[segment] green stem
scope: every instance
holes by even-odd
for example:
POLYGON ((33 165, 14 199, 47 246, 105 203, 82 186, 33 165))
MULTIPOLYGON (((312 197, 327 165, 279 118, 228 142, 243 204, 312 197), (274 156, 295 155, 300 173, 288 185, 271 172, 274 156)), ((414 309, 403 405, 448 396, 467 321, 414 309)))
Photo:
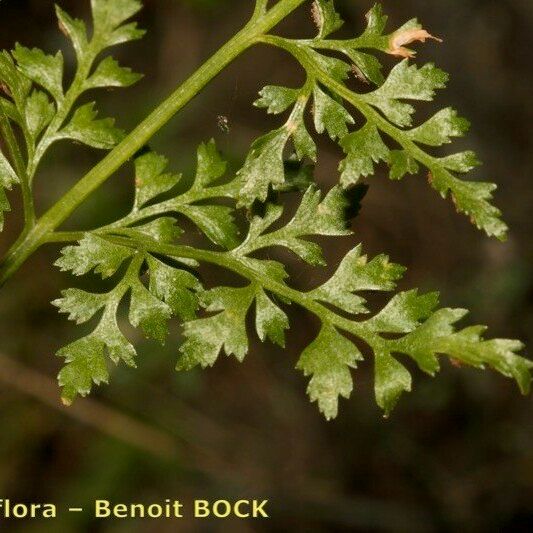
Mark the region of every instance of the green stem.
MULTIPOLYGON (((159 243, 155 241, 149 242, 142 241, 142 249, 147 252, 182 259, 193 259, 199 262, 209 263, 227 269, 275 294, 283 299, 294 303, 318 316, 321 320, 356 336, 371 346, 377 352, 386 342, 377 334, 369 329, 364 322, 358 322, 344 317, 334 312, 315 300, 306 293, 294 289, 254 269, 247 264, 247 257, 239 255, 233 252, 219 252, 201 249, 183 245, 168 245, 159 243)), ((121 245, 138 249, 139 245, 135 240, 130 238, 106 235, 105 237, 121 245)))
POLYGON ((252 20, 258 19, 259 18, 266 13, 267 9, 268 1, 270 0, 256 0, 256 4, 254 10, 253 17, 252 15, 252 20))
POLYGON ((198 190, 193 188, 178 197, 145 207, 137 211, 133 211, 121 219, 99 229, 100 230, 105 230, 127 226, 131 225, 151 217, 159 216, 170 213, 181 212, 181 208, 197 202, 214 198, 226 198, 235 199, 239 190, 239 184, 237 180, 232 180, 230 183, 198 190))
POLYGON ((281 0, 265 14, 257 13, 246 26, 221 48, 165 101, 98 164, 73 187, 53 206, 47 211, 22 241, 11 248, 0 267, 0 285, 6 282, 18 269, 47 239, 49 234, 61 225, 84 200, 106 181, 109 177, 140 149, 181 109, 191 100, 216 76, 230 63, 247 49, 259 41, 260 37, 274 27, 306 0, 281 0))
POLYGON ((73 106, 84 90, 84 83, 88 77, 95 59, 99 50, 94 39, 84 55, 80 60, 74 78, 70 87, 64 96, 57 104, 57 112, 54 118, 47 128, 37 146, 33 155, 30 159, 28 170, 29 181, 31 185, 42 158, 48 149, 57 139, 57 134, 72 110, 73 106))
POLYGON ((4 139, 16 172, 20 179, 20 184, 22 193, 24 214, 24 229, 21 240, 25 235, 35 224, 36 218, 33 197, 31 190, 26 167, 23 157, 21 153, 11 125, 2 106, 0 104, 0 130, 4 139))
MULTIPOLYGON (((323 305, 304 292, 296 290, 250 267, 246 260, 250 259, 241 253, 239 249, 229 252, 219 252, 196 248, 185 245, 174 245, 145 240, 141 243, 130 236, 120 236, 116 234, 102 234, 101 236, 117 244, 136 249, 142 248, 145 252, 181 259, 192 259, 196 261, 215 265, 231 271, 275 294, 285 300, 290 301, 313 313, 322 320, 356 336, 377 350, 386 344, 385 340, 365 326, 365 322, 357 322, 344 317, 334 312, 323 305)), ((48 238, 48 243, 59 243, 76 242, 82 239, 85 233, 75 232, 54 232, 48 238)))
POLYGON ((47 235, 45 242, 48 244, 73 243, 80 241, 88 233, 83 231, 77 232, 66 232, 57 231, 47 235))
POLYGON ((302 66, 307 71, 312 72, 316 79, 333 92, 352 105, 369 121, 376 125, 392 139, 409 152, 418 161, 431 170, 437 162, 436 158, 427 153, 405 135, 404 131, 392 124, 370 105, 359 95, 351 90, 342 83, 333 78, 310 58, 304 48, 300 45, 300 41, 295 41, 271 35, 265 35, 260 39, 263 43, 283 49, 292 55, 302 66))

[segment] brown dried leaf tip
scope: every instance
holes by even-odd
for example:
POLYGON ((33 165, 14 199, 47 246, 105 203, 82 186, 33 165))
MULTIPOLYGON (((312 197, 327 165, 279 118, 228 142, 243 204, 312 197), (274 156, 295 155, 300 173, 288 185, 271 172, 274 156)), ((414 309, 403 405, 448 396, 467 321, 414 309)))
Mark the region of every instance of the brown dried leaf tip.
POLYGON ((369 84, 370 82, 361 70, 361 69, 354 64, 352 64, 351 67, 351 71, 354 76, 360 81, 366 84, 369 84))
POLYGON ((317 2, 316 1, 312 3, 311 10, 311 16, 318 30, 320 30, 322 25, 322 17, 321 13, 320 8, 317 2))
POLYGON ((72 406, 73 403, 72 400, 69 399, 65 397, 61 397, 61 402, 65 407, 69 407, 72 406))
POLYGON ((7 85, 4 83, 0 81, 0 92, 2 92, 7 96, 11 98, 12 96, 10 91, 7 85))
POLYGON ((392 55, 403 58, 411 58, 415 56, 416 52, 404 46, 415 42, 420 42, 424 43, 428 39, 432 39, 438 42, 442 42, 442 39, 439 38, 432 35, 424 29, 419 28, 419 29, 414 28, 414 29, 403 30, 394 33, 391 37, 389 44, 389 48, 386 52, 392 55))
POLYGON ((61 32, 64 36, 69 37, 69 35, 67 29, 61 21, 59 19, 58 23, 58 27, 61 32))

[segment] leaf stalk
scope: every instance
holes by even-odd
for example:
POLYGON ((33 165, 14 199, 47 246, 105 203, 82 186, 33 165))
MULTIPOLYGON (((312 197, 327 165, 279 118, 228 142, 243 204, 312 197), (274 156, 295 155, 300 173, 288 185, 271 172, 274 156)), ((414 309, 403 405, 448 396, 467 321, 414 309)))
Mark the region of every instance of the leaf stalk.
POLYGON ((224 45, 208 60, 166 100, 162 103, 99 163, 82 178, 27 231, 24 236, 13 245, 0 264, 0 286, 4 284, 37 249, 48 240, 49 235, 55 230, 96 190, 140 149, 214 78, 229 64, 249 48, 260 41, 261 37, 269 31, 302 4, 306 0, 281 0, 266 12, 266 3, 260 1, 251 19, 246 26, 224 45))

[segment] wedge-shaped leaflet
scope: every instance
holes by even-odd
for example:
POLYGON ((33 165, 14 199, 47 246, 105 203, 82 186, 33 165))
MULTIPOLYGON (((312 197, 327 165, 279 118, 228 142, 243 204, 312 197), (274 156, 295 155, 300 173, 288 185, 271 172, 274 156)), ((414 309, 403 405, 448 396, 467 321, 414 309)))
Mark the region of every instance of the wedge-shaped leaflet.
POLYGON ((286 247, 311 265, 325 265, 320 246, 302 237, 317 235, 332 236, 341 236, 350 234, 348 227, 346 212, 348 207, 348 200, 341 188, 335 187, 322 200, 320 191, 312 185, 303 196, 302 201, 293 218, 281 229, 268 233, 264 232, 281 217, 283 210, 280 206, 268 205, 265 217, 255 217, 251 224, 249 235, 242 245, 236 251, 240 254, 248 254, 256 250, 274 246, 286 247))
POLYGON ((136 278, 131 285, 131 299, 129 315, 129 321, 133 326, 141 328, 146 337, 156 340, 163 344, 168 333, 167 325, 167 321, 172 315, 172 310, 168 305, 155 296, 136 278))
POLYGON ((367 256, 362 255, 362 246, 359 245, 345 256, 334 275, 321 286, 307 293, 314 299, 333 305, 350 314, 365 314, 369 312, 366 306, 366 300, 356 293, 367 291, 391 291, 395 289, 397 280, 401 279, 405 270, 402 266, 389 262, 389 258, 384 255, 377 256, 369 262, 367 256))
POLYGON ((111 298, 110 294, 102 294, 92 293, 78 289, 73 288, 62 291, 62 298, 54 301, 52 304, 59 308, 59 312, 68 314, 68 320, 72 321, 79 325, 87 322, 100 310, 108 304, 111 298))
POLYGON ((410 155, 408 151, 400 150, 391 150, 389 153, 388 163, 390 167, 390 171, 389 176, 391 180, 400 180, 407 174, 417 174, 420 169, 419 165, 415 158, 410 155))
POLYGON ((181 175, 177 174, 165 173, 168 165, 168 159, 153 152, 150 152, 135 159, 135 193, 134 209, 138 210, 152 200, 172 189, 181 180, 181 175))
POLYGON ((17 62, 17 66, 20 71, 31 80, 45 89, 52 95, 57 102, 61 102, 63 98, 63 73, 64 63, 62 53, 58 52, 55 56, 48 55, 36 48, 30 49, 17 44, 13 52, 13 56, 17 62))
MULTIPOLYGON (((286 182, 284 154, 288 141, 292 139, 298 161, 308 157, 311 161, 316 161, 316 146, 306 127, 304 120, 304 114, 310 95, 309 91, 302 90, 298 94, 295 105, 288 120, 284 126, 265 135, 256 140, 253 144, 244 165, 238 174, 242 182, 238 205, 249 207, 256 201, 264 202, 267 198, 270 189, 282 189, 286 182)), ((280 92, 278 88, 269 88, 268 92, 264 90, 262 97, 256 104, 261 107, 266 107, 272 112, 279 112, 292 104, 292 95, 287 97, 287 92, 280 92)))
POLYGON ((59 375, 59 380, 63 390, 63 398, 66 403, 72 402, 76 395, 87 395, 93 383, 108 382, 106 355, 115 365, 122 361, 133 367, 136 351, 118 327, 117 314, 121 303, 129 293, 129 322, 135 327, 140 327, 146 337, 163 343, 168 333, 167 322, 173 314, 188 320, 194 319, 198 305, 195 293, 202 287, 192 274, 163 262, 153 256, 132 250, 130 254, 126 253, 127 248, 88 234, 78 246, 66 248, 58 263, 63 270, 69 270, 76 275, 82 275, 93 269, 105 276, 115 273, 124 262, 128 260, 128 266, 114 288, 109 293, 96 294, 76 289, 63 290, 62 297, 52 303, 62 312, 69 315, 69 319, 81 324, 93 319, 99 311, 104 309, 97 326, 92 333, 60 350, 57 355, 66 359, 66 365, 59 375), (145 263, 148 267, 149 284, 147 288, 140 279, 145 263), (84 353, 83 349, 92 349, 91 353, 84 353))
POLYGON ((259 92, 260 98, 253 103, 255 107, 266 109, 269 114, 278 114, 282 113, 291 107, 296 102, 301 92, 297 89, 278 86, 266 86, 259 92))
POLYGON ((213 242, 227 249, 231 249, 238 245, 238 229, 235 224, 233 215, 234 209, 230 207, 217 205, 190 205, 185 204, 177 206, 177 210, 186 216, 213 242))
POLYGON ((385 80, 384 76, 382 72, 383 67, 377 58, 373 55, 348 48, 340 48, 350 59, 353 63, 354 67, 353 68, 354 74, 363 81, 372 82, 374 85, 381 86, 385 80))
POLYGON ((268 338, 271 342, 285 348, 285 330, 289 329, 289 321, 287 316, 270 298, 263 289, 258 288, 256 299, 256 328, 259 338, 263 342, 268 338))
MULTIPOLYGON (((26 99, 31 90, 32 82, 17 69, 11 55, 5 50, 0 53, 0 79, 2 92, 12 99, 15 104, 17 110, 22 115, 24 110, 26 99)), ((2 102, 5 109, 5 103, 7 100, 2 102)))
POLYGON ((389 149, 384 143, 376 126, 369 122, 361 129, 347 135, 339 142, 347 156, 341 163, 339 168, 341 172, 341 176, 340 181, 343 186, 347 187, 357 183, 361 177, 366 177, 374 174, 374 164, 388 159, 389 149))
POLYGON ((221 185, 216 184, 225 175, 227 164, 221 157, 213 141, 199 145, 197 156, 197 170, 192 185, 186 192, 157 204, 149 205, 152 201, 169 192, 181 181, 181 175, 166 172, 168 162, 166 158, 151 152, 138 157, 135 162, 136 174, 135 178, 136 192, 133 211, 125 220, 142 220, 144 215, 148 217, 156 214, 160 215, 165 212, 169 215, 179 213, 187 217, 214 243, 228 249, 234 248, 238 243, 239 230, 234 221, 234 208, 227 206, 213 204, 213 198, 233 198, 238 194, 237 180, 221 185))
POLYGON ((6 158, 0 150, 0 231, 3 231, 4 221, 4 212, 9 211, 10 209, 10 205, 7 198, 5 190, 10 190, 14 184, 19 183, 19 179, 7 158, 6 158))
POLYGON ((482 229, 490 236, 494 236, 501 240, 506 240, 507 226, 501 219, 501 211, 490 202, 497 187, 494 183, 482 182, 464 181, 457 178, 441 165, 436 164, 431 168, 430 179, 431 184, 444 198, 450 193, 457 210, 469 216, 473 224, 482 229))
POLYGON ((56 108, 45 93, 37 90, 34 90, 28 98, 25 107, 25 119, 28 132, 35 143, 42 132, 50 123, 54 117, 56 112, 56 108))
POLYGON ((412 122, 412 115, 415 110, 413 106, 401 100, 409 100, 430 101, 434 99, 436 89, 445 88, 449 76, 432 64, 427 64, 420 68, 415 65, 410 65, 406 59, 393 68, 383 85, 373 92, 362 95, 360 97, 378 108, 392 122, 400 126, 410 126, 412 122))
POLYGON ((87 28, 84 21, 72 17, 57 5, 55 7, 60 29, 67 36, 71 39, 78 61, 82 59, 88 46, 87 28))
POLYGON ((344 61, 335 57, 324 55, 311 48, 306 48, 306 52, 309 60, 313 65, 314 69, 313 70, 326 72, 330 77, 339 82, 343 82, 349 78, 352 71, 352 66, 344 61))
POLYGON ((99 64, 95 71, 86 81, 84 87, 86 90, 99 88, 114 87, 128 87, 134 84, 142 78, 142 75, 135 73, 129 68, 120 66, 118 62, 111 57, 107 57, 99 64))
POLYGON ((376 351, 374 355, 374 372, 375 382, 374 387, 376 402, 380 408, 384 410, 384 416, 388 417, 396 405, 402 393, 411 391, 412 383, 411 375, 407 369, 386 351, 376 351))
POLYGON ((216 146, 215 142, 212 138, 209 142, 200 144, 197 151, 197 168, 194 183, 194 188, 202 188, 212 185, 224 176, 227 170, 227 163, 221 156, 216 146))
POLYGON ((532 362, 516 354, 523 349, 523 345, 520 341, 505 339, 483 340, 483 334, 487 328, 483 326, 469 327, 460 331, 455 331, 454 325, 466 315, 467 311, 460 309, 441 309, 434 314, 421 326, 408 335, 391 343, 392 351, 408 355, 414 359, 422 370, 432 375, 440 369, 438 354, 446 354, 461 363, 479 368, 490 367, 507 377, 515 379, 523 394, 527 394, 530 390, 532 362))
POLYGON ((330 324, 324 323, 317 338, 303 351, 296 368, 303 371, 306 376, 312 376, 307 391, 312 402, 317 401, 320 410, 328 420, 337 417, 339 397, 349 398, 353 389, 353 383, 351 375, 351 369, 356 368, 356 362, 363 359, 357 347, 350 341, 342 335, 330 324))
POLYGON ((281 186, 285 183, 285 172, 283 160, 283 152, 290 137, 290 133, 285 127, 274 131, 256 140, 252 146, 250 153, 244 165, 239 174, 243 181, 240 204, 244 206, 249 206, 256 200, 264 202, 266 199, 271 186, 275 188, 281 186))
POLYGON ((176 220, 171 217, 159 217, 152 221, 147 223, 134 226, 122 230, 123 233, 127 233, 141 239, 147 237, 161 243, 171 243, 180 238, 184 232, 180 227, 176 225, 176 220))
POLYGON ((413 141, 430 146, 440 146, 446 144, 451 143, 453 137, 461 137, 470 129, 470 122, 464 118, 458 116, 457 112, 451 108, 445 108, 436 114, 422 125, 407 132, 407 134, 413 141))
POLYGON ((63 248, 61 257, 56 261, 55 265, 63 271, 69 271, 78 276, 85 275, 94 269, 95 273, 99 274, 104 278, 108 278, 114 275, 125 261, 133 256, 134 250, 126 247, 114 244, 103 238, 92 234, 87 234, 77 245, 63 248))
POLYGON ((470 151, 465 151, 438 159, 438 162, 445 168, 452 171, 462 173, 467 173, 481 165, 481 163, 474 152, 470 151))
POLYGON ((75 293, 71 290, 63 292, 63 298, 53 302, 62 312, 67 313, 79 323, 89 320, 98 311, 100 307, 105 306, 104 312, 95 330, 89 335, 78 340, 59 350, 56 355, 65 359, 66 366, 61 370, 58 377, 59 383, 62 388, 62 399, 65 404, 71 404, 78 395, 85 396, 90 393, 93 383, 97 385, 108 382, 109 376, 106 360, 106 354, 116 365, 121 361, 134 368, 136 352, 134 348, 127 340, 119 329, 116 316, 118 306, 124 294, 122 290, 118 289, 108 294, 97 297, 79 291, 75 293))
POLYGON ((347 221, 348 199, 344 192, 338 187, 332 188, 322 199, 322 192, 314 186, 310 186, 303 197, 299 207, 294 216, 289 222, 281 231, 288 234, 303 235, 345 236, 351 234, 347 221))
POLYGON ((58 351, 57 355, 65 359, 66 366, 62 369, 58 376, 58 381, 61 388, 62 386, 62 400, 65 405, 71 405, 78 395, 84 397, 91 393, 93 384, 100 385, 109 381, 109 371, 107 367, 105 353, 105 341, 95 334, 78 340, 58 351))
MULTIPOLYGON (((516 354, 524 347, 519 341, 504 339, 483 340, 482 335, 486 328, 482 326, 469 327, 460 331, 455 331, 454 324, 464 317, 467 312, 463 310, 443 309, 431 312, 430 308, 435 305, 434 294, 416 298, 420 301, 414 305, 416 295, 409 297, 410 303, 405 297, 413 292, 398 295, 403 301, 394 303, 387 311, 389 318, 396 325, 385 327, 389 331, 411 331, 406 335, 398 339, 386 340, 375 348, 375 387, 377 403, 385 410, 386 416, 393 410, 402 392, 411 390, 411 377, 406 368, 392 354, 404 354, 413 358, 422 370, 433 376, 439 369, 438 355, 446 355, 459 362, 479 368, 490 367, 508 377, 515 379, 522 393, 527 394, 530 390, 532 362, 516 354), (428 315, 427 319, 422 321, 423 315, 428 315)), ((374 320, 381 321, 379 313, 374 320)))
POLYGON ((323 91, 317 84, 314 89, 314 121, 315 127, 318 133, 322 133, 326 131, 332 140, 341 139, 348 133, 348 129, 347 124, 353 124, 354 120, 342 104, 334 99, 323 91))
POLYGON ((150 283, 149 288, 152 294, 165 303, 170 307, 174 315, 185 321, 193 320, 199 307, 198 299, 196 293, 202 290, 202 286, 196 277, 188 271, 173 267, 151 256, 147 258, 150 277, 150 283))
POLYGON ((313 5, 313 18, 319 30, 318 38, 324 38, 341 28, 344 22, 340 16, 336 11, 333 0, 316 0, 313 5))
POLYGON ((376 331, 382 333, 409 333, 418 327, 424 319, 428 318, 438 304, 439 298, 439 293, 430 293, 423 295, 419 295, 417 289, 405 292, 401 292, 394 296, 384 308, 377 314, 365 323, 372 331, 376 331))
POLYGON ((101 43, 103 47, 108 47, 141 38, 145 32, 137 28, 137 23, 131 23, 123 24, 141 10, 143 4, 138 0, 91 0, 92 7, 95 37, 101 43))
POLYGON ((125 135, 123 131, 115 127, 115 120, 111 118, 101 119, 96 119, 98 113, 95 109, 95 103, 91 102, 80 107, 75 111, 68 125, 57 134, 56 139, 71 139, 95 148, 104 149, 111 149, 123 139, 125 135))
POLYGON ((184 325, 185 342, 180 348, 181 354, 177 366, 177 370, 189 370, 199 365, 203 368, 214 366, 222 349, 228 356, 234 355, 239 361, 243 360, 248 351, 248 339, 245 319, 255 296, 254 286, 239 289, 226 287, 215 288, 200 295, 200 302, 207 312, 217 312, 214 316, 189 322, 184 325))
POLYGON ((228 356, 233 355, 241 362, 248 352, 248 336, 246 328, 246 317, 254 301, 256 302, 256 318, 255 323, 258 336, 263 342, 267 338, 280 346, 284 345, 284 332, 289 326, 288 319, 285 313, 279 308, 259 285, 253 283, 243 288, 219 287, 205 292, 200 295, 200 303, 208 313, 218 313, 212 316, 188 322, 184 326, 184 335, 186 339, 180 350, 181 354, 177 366, 177 370, 189 370, 199 365, 203 368, 214 365, 222 351, 228 356))

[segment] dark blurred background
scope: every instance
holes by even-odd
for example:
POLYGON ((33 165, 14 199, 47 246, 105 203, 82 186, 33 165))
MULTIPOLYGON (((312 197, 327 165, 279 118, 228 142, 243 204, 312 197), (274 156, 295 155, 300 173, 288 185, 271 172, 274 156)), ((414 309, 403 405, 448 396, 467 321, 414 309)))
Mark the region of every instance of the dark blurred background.
MULTIPOLYGON (((223 356, 213 370, 175 374, 179 330, 175 331, 164 349, 133 334, 139 350, 139 370, 116 369, 111 384, 67 411, 60 407, 54 378, 62 362, 52 354, 80 333, 48 303, 73 281, 50 266, 59 250, 52 247, 40 250, 2 290, 0 301, 0 497, 21 501, 50 501, 73 507, 102 497, 119 502, 152 502, 170 498, 271 498, 272 518, 266 522, 93 522, 87 514, 60 515, 59 522, 0 523, 0 530, 32 532, 57 531, 147 532, 184 531, 431 531, 516 532, 533 530, 533 402, 520 396, 513 383, 493 373, 454 368, 445 361, 439 378, 431 379, 414 369, 415 391, 405 396, 390 419, 384 420, 373 399, 370 361, 355 373, 356 389, 351 401, 342 401, 339 418, 327 424, 305 395, 306 380, 293 370, 297 356, 317 326, 307 314, 293 312, 287 352, 256 343, 242 366, 223 356)), ((443 304, 472 309, 470 322, 489 324, 491 335, 518 338, 532 346, 533 249, 531 239, 532 70, 531 66, 533 3, 527 0, 384 0, 393 28, 415 15, 445 43, 419 46, 419 61, 433 61, 452 74, 449 89, 423 111, 424 115, 450 103, 473 121, 472 133, 454 147, 473 147, 485 163, 476 176, 500 183, 496 200, 512 229, 505 245, 486 238, 428 187, 423 176, 398 183, 388 182, 383 167, 373 179, 353 230, 371 255, 385 251, 410 269, 402 286, 441 290, 443 304)), ((99 108, 130 130, 246 21, 252 1, 147 0, 141 19, 149 33, 143 41, 117 49, 115 55, 147 77, 132 90, 99 94, 99 108)), ((212 136, 236 167, 252 139, 277 122, 250 105, 264 83, 297 82, 301 75, 292 60, 277 52, 259 47, 240 58, 153 139, 152 147, 168 155, 174 168, 191 174, 196 144, 212 136), (227 116, 231 133, 223 133, 216 122, 219 115, 227 116)), ((0 5, 0 48, 11 48, 16 41, 54 51, 66 43, 57 29, 51 0, 4 0, 0 5)), ((57 146, 46 161, 37 182, 38 206, 45 209, 103 155, 80 147, 57 146)), ((71 227, 86 227, 115 218, 128 209, 132 191, 130 169, 124 169, 77 212, 71 227)), ((362 28, 369 0, 337 1, 350 35, 362 28)), ((325 187, 334 183, 339 155, 333 144, 324 143, 318 174, 325 187)), ((308 9, 301 9, 279 29, 289 35, 303 36, 312 30, 308 9)), ((303 287, 321 280, 327 273, 313 272, 293 262, 294 283, 303 287)), ((2 250, 15 237, 19 222, 12 214, 1 237, 2 250)), ((61 0, 61 5, 74 15, 86 15, 88 2, 61 0)), ((331 244, 327 254, 332 267, 350 243, 331 244)), ((206 285, 222 273, 205 271, 206 285)))

